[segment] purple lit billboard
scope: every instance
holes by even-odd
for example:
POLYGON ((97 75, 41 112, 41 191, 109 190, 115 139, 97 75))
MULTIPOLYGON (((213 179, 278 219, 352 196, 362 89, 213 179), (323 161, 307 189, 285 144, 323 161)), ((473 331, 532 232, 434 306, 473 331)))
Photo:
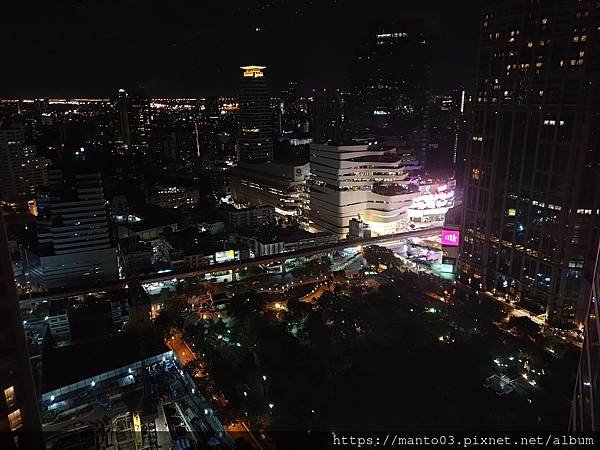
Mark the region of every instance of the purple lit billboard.
POLYGON ((460 245, 460 231, 454 230, 442 229, 441 236, 441 244, 445 246, 451 246, 456 247, 460 245))

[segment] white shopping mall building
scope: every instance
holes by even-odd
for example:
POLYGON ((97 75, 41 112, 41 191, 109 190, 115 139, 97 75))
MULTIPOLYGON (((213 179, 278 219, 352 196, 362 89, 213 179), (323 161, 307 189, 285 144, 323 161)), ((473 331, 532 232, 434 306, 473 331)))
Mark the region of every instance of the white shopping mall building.
POLYGON ((396 233, 407 219, 407 212, 421 194, 416 180, 411 180, 407 166, 416 163, 413 154, 397 151, 396 146, 360 144, 353 142, 346 145, 326 144, 311 144, 310 165, 312 181, 310 188, 310 219, 314 228, 334 233, 344 239, 349 231, 349 221, 354 218, 359 219, 369 226, 373 235, 396 233))

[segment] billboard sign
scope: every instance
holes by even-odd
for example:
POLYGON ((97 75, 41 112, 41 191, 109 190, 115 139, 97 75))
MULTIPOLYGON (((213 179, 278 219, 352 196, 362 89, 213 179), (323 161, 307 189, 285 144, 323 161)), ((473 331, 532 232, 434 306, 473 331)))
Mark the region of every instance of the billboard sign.
POLYGON ((446 246, 458 247, 460 244, 460 231, 454 230, 442 229, 441 240, 441 245, 446 246))
POLYGON ((234 250, 227 250, 225 251, 221 251, 215 252, 215 262, 218 263, 222 263, 231 261, 233 260, 237 260, 236 255, 234 250))

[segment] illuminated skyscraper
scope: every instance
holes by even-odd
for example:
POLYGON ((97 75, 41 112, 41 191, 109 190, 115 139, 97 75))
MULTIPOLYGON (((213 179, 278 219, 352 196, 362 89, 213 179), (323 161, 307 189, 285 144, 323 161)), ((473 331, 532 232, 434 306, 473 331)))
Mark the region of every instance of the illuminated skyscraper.
POLYGON ((125 145, 132 150, 144 152, 148 150, 150 143, 151 124, 150 123, 150 101, 148 97, 142 93, 138 93, 131 95, 121 88, 118 93, 118 111, 121 137, 125 145))
POLYGON ((302 127, 304 123, 305 116, 302 111, 302 103, 299 95, 298 94, 298 82, 290 81, 287 86, 287 88, 282 91, 280 106, 280 122, 279 131, 280 135, 295 134, 302 131, 302 127))
POLYGON ((581 355, 572 407, 572 414, 569 429, 573 432, 596 432, 600 430, 600 383, 600 310, 598 302, 600 293, 600 269, 597 259, 595 272, 592 284, 592 290, 588 305, 587 317, 584 326, 584 343, 581 355))
POLYGON ((239 124, 239 160, 246 162, 264 162, 273 160, 273 146, 272 117, 269 94, 264 72, 265 66, 242 66, 243 74, 240 97, 239 124))
POLYGON ((119 118, 119 129, 122 141, 124 145, 131 146, 131 135, 129 122, 128 107, 128 93, 123 89, 118 90, 118 97, 117 106, 119 118))
POLYGON ((41 433, 30 433, 40 429, 36 392, 34 385, 15 287, 12 266, 10 259, 7 239, 3 216, 0 213, 0 354, 0 388, 3 392, 0 396, 0 448, 4 449, 21 448, 42 448, 31 444, 41 442, 41 433))
POLYGON ((342 138, 342 119, 343 121, 341 99, 338 91, 332 91, 320 90, 314 92, 311 105, 311 134, 314 143, 321 143, 326 142, 331 139, 338 140, 342 138))
POLYGON ((13 203, 25 202, 33 198, 34 187, 47 184, 47 170, 48 160, 36 156, 35 146, 24 145, 24 134, 22 128, 14 128, 0 131, 0 198, 5 201, 13 203))
POLYGON ((481 22, 479 68, 472 104, 471 131, 467 153, 464 211, 462 222, 463 237, 459 275, 462 280, 490 291, 546 317, 549 323, 573 322, 579 324, 584 321, 595 262, 600 222, 600 80, 599 11, 595 3, 572 0, 540 1, 495 1, 486 2, 481 22))
POLYGON ((430 85, 431 57, 431 36, 425 24, 420 20, 402 18, 379 23, 372 26, 367 37, 359 47, 353 62, 352 71, 352 90, 349 102, 349 124, 351 131, 356 132, 365 129, 382 133, 404 136, 424 158, 428 149, 429 115, 431 98, 430 85))
POLYGON ((459 146, 461 146, 463 160, 464 158, 464 121, 464 112, 466 92, 460 88, 447 95, 435 96, 432 103, 430 136, 427 166, 447 170, 455 167, 458 162, 459 146))

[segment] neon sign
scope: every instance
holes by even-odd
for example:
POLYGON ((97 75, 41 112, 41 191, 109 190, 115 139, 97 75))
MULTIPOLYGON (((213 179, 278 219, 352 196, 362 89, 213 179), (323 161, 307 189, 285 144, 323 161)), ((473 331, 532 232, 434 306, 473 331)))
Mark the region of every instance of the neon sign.
POLYGON ((451 230, 443 229, 441 236, 441 244, 446 246, 450 246, 457 247, 460 245, 460 231, 456 230, 451 230))

